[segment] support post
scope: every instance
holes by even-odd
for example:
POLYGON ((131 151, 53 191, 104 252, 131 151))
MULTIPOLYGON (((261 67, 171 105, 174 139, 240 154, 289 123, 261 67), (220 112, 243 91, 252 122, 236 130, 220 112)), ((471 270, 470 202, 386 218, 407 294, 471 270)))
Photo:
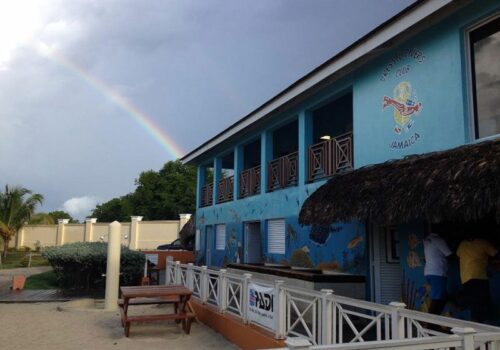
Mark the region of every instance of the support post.
POLYGON ((203 304, 206 304, 208 297, 208 279, 207 266, 202 266, 202 269, 200 277, 200 297, 203 304))
POLYGON ((56 242, 56 246, 60 246, 64 244, 64 237, 65 225, 69 223, 69 219, 58 219, 57 235, 56 242))
POLYGON ((196 208, 200 208, 201 206, 201 189, 205 184, 205 177, 206 171, 205 166, 199 166, 197 169, 197 175, 196 194, 196 208))
POLYGON ((26 227, 22 226, 17 233, 16 242, 16 249, 18 249, 24 245, 25 233, 25 228, 26 227))
POLYGON ((218 184, 219 182, 222 178, 222 160, 219 156, 214 158, 213 167, 213 194, 212 205, 213 205, 217 204, 218 200, 218 184))
POLYGON ((261 135, 261 189, 260 194, 266 193, 268 184, 268 170, 267 165, 270 160, 272 160, 273 150, 273 142, 272 133, 268 131, 264 131, 261 135))
POLYGON ((139 222, 142 221, 143 217, 141 216, 131 216, 130 234, 129 241, 129 248, 132 249, 136 250, 138 247, 139 227, 139 222))
POLYGON ((321 299, 321 334, 322 344, 330 344, 333 342, 332 331, 333 309, 333 302, 331 298, 333 294, 333 290, 329 289, 321 289, 322 294, 321 299))
POLYGON ((462 349, 465 350, 473 350, 475 349, 474 342, 474 334, 476 333, 475 329, 468 327, 463 328, 455 327, 451 329, 452 333, 461 337, 463 342, 462 349))
POLYGON ((97 218, 86 218, 85 221, 85 227, 84 242, 91 242, 93 239, 93 225, 97 222, 97 218))
POLYGON ((392 336, 391 339, 394 340, 401 339, 405 339, 404 318, 400 314, 399 310, 406 308, 406 304, 399 302, 392 302, 388 305, 392 306, 391 317, 391 332, 392 336))
POLYGON ((187 286, 192 292, 194 289, 194 273, 193 268, 194 264, 192 263, 188 263, 187 266, 187 277, 186 275, 187 282, 187 286))
POLYGON ((219 310, 222 314, 226 311, 227 307, 227 296, 226 292, 227 288, 227 271, 226 269, 222 269, 218 271, 220 272, 219 277, 218 285, 219 291, 218 295, 219 297, 219 310))
POLYGON ((106 283, 105 298, 105 310, 116 310, 118 306, 119 282, 120 269, 121 239, 121 223, 115 221, 109 225, 107 256, 106 283))
POLYGON ((175 264, 175 284, 182 284, 182 280, 181 275, 182 271, 181 270, 180 261, 176 261, 175 264))
POLYGON ((234 148, 234 166, 233 197, 233 201, 235 201, 239 199, 240 189, 240 174, 244 167, 243 158, 243 148, 242 146, 238 146, 234 148))
POLYGON ((248 293, 249 293, 248 289, 248 285, 252 276, 252 274, 248 273, 244 273, 243 276, 244 278, 242 284, 242 318, 244 323, 249 323, 248 316, 248 293))
POLYGON ((276 303, 275 314, 276 324, 275 339, 284 339, 286 336, 286 295, 285 290, 281 287, 285 284, 283 280, 275 280, 276 299, 276 303))
POLYGON ((299 181, 298 179, 299 186, 303 186, 307 183, 308 177, 308 149, 312 142, 312 120, 310 112, 304 110, 299 113, 298 122, 298 169, 299 181))

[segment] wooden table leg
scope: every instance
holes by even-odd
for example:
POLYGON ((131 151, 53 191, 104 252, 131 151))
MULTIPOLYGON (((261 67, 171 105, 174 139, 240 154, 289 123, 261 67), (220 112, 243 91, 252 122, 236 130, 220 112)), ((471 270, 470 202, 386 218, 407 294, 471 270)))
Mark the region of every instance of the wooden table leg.
POLYGON ((125 297, 124 298, 122 317, 122 325, 124 328, 124 332, 126 337, 129 337, 130 322, 128 320, 128 315, 127 317, 128 310, 129 298, 125 297))

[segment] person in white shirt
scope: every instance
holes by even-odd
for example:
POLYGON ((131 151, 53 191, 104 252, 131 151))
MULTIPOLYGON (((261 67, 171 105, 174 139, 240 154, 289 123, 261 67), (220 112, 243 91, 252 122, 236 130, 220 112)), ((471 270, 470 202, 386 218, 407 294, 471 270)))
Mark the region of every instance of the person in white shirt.
POLYGON ((424 274, 427 282, 430 286, 430 295, 431 301, 428 312, 434 314, 440 315, 446 303, 447 293, 447 279, 448 263, 447 258, 451 256, 452 252, 443 238, 438 234, 431 231, 424 239, 423 241, 425 260, 424 274))

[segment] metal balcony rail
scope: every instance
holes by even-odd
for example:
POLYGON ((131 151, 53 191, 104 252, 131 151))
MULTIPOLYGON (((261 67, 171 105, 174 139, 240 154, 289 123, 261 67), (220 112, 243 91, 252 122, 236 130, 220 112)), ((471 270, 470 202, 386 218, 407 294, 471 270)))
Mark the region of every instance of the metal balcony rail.
POLYGON ((309 148, 308 161, 308 182, 327 177, 329 177, 339 172, 353 169, 353 134, 351 132, 339 136, 332 139, 323 141, 319 143, 311 145, 309 148))
POLYGON ((234 176, 230 176, 220 180, 218 183, 217 192, 217 203, 221 203, 233 200, 234 178, 234 176))
POLYGON ((268 162, 268 178, 267 191, 270 192, 279 189, 297 185, 298 181, 298 152, 294 152, 268 162))
POLYGON ((245 170, 240 173, 240 182, 239 197, 242 198, 254 195, 260 193, 261 181, 261 165, 245 170))
POLYGON ((278 280, 272 284, 255 279, 248 272, 242 275, 229 273, 225 270, 212 270, 204 266, 200 267, 167 260, 166 267, 166 284, 183 284, 192 290, 194 298, 205 304, 210 304, 222 313, 230 313, 245 323, 251 323, 273 332, 278 339, 297 337, 311 345, 310 349, 341 349, 345 350, 364 349, 431 349, 500 350, 500 328, 482 324, 405 309, 405 304, 397 302, 386 305, 336 295, 330 290, 315 291, 287 285, 278 280), (253 319, 250 314, 249 300, 249 284, 264 286, 273 291, 273 304, 274 326, 270 328, 253 319))
POLYGON ((212 205, 213 199, 213 183, 208 183, 210 184, 203 185, 201 189, 200 206, 203 207, 212 205))

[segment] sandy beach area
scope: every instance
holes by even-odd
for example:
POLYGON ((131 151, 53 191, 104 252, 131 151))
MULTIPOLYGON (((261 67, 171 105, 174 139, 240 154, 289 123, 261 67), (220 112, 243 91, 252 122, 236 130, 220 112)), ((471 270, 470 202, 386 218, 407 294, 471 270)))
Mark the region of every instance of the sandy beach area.
MULTIPOLYGON (((31 349, 41 350, 46 349, 56 350, 65 349, 163 349, 184 349, 188 350, 201 349, 239 349, 234 345, 228 342, 222 336, 206 326, 193 322, 191 330, 191 334, 187 335, 182 331, 181 326, 171 321, 132 324, 129 339, 124 336, 120 320, 119 311, 107 311, 90 308, 82 302, 68 302, 62 303, 0 304, 0 348, 4 350, 31 349)), ((133 306, 133 314, 166 313, 171 306, 133 306)))

